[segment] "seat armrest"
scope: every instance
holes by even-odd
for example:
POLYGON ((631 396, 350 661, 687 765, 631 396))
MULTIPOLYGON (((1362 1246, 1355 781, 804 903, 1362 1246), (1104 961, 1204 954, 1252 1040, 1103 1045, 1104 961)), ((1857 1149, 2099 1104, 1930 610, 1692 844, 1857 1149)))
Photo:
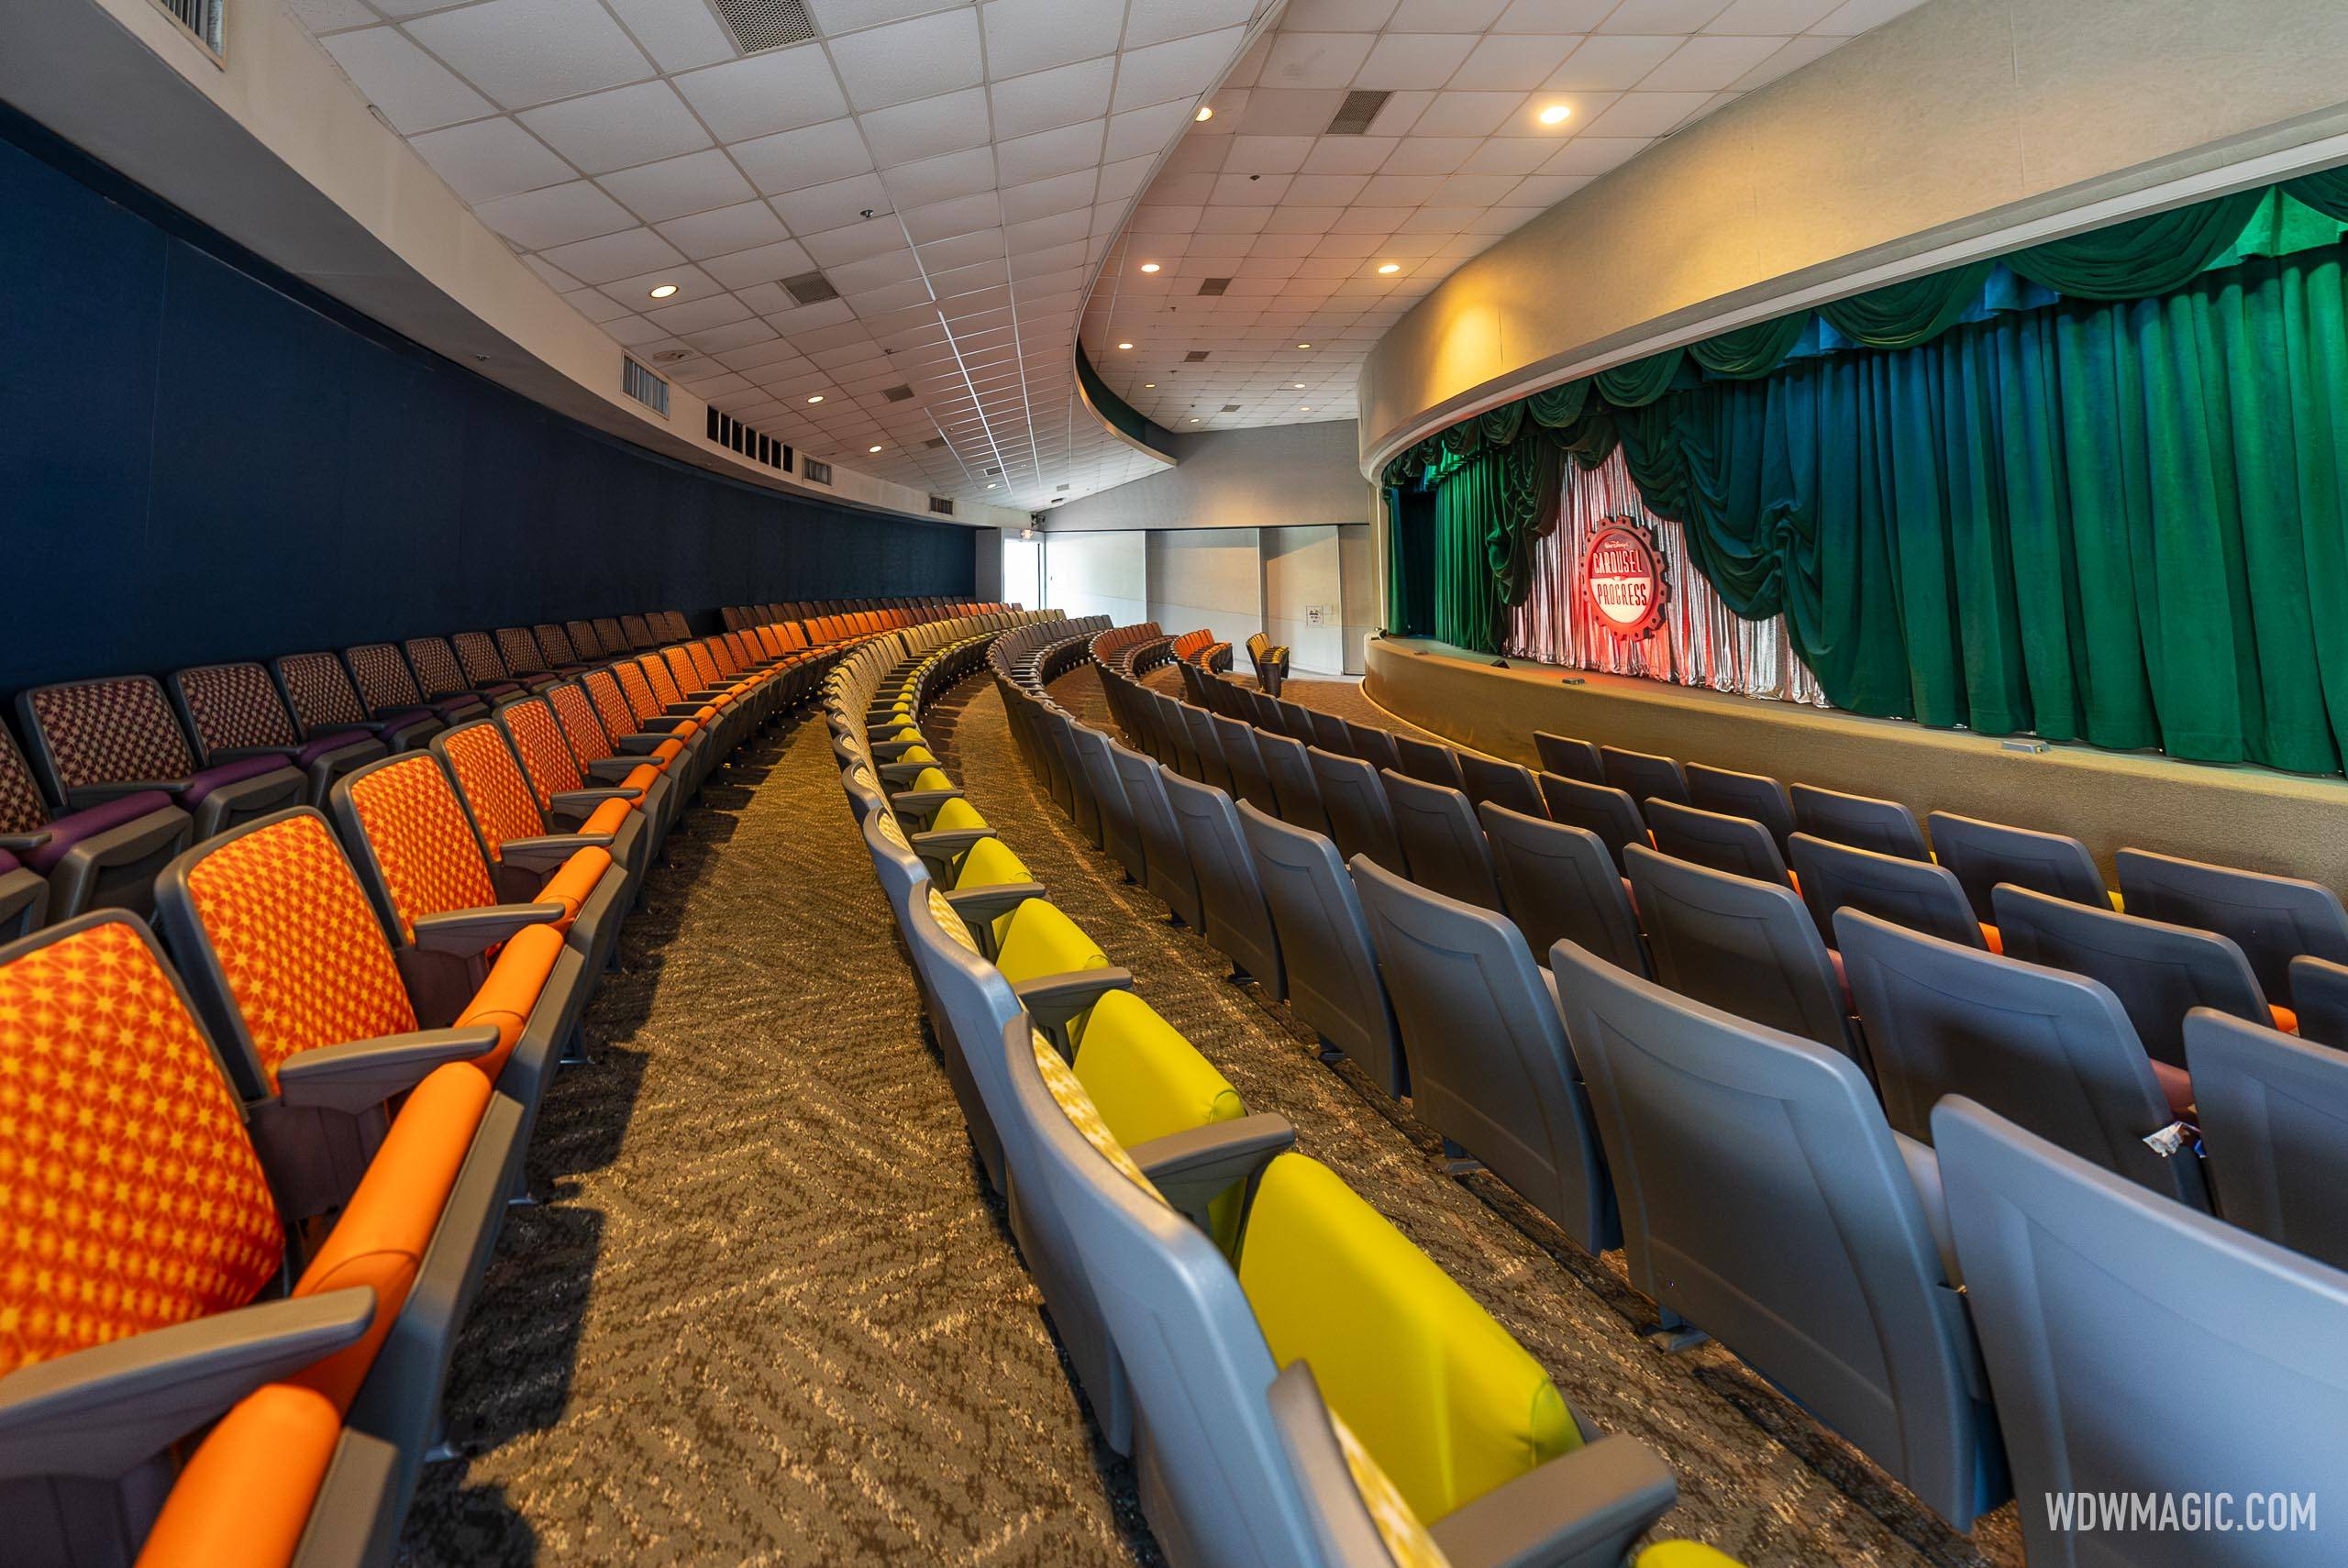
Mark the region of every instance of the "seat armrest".
POLYGON ((613 736, 613 743, 619 753, 628 756, 638 756, 649 755, 670 737, 662 733, 637 733, 613 736))
POLYGON ((212 748, 207 755, 208 765, 215 766, 227 762, 239 761, 260 756, 277 756, 290 759, 298 754, 299 747, 277 745, 248 745, 241 746, 212 748))
POLYGON ((1014 994, 1036 1023, 1047 1031, 1055 1030, 1090 1009, 1101 997, 1113 990, 1133 990, 1135 983, 1131 972, 1121 967, 1106 966, 1042 977, 1013 986, 1014 994))
POLYGON ((381 1104, 414 1088, 439 1066, 477 1058, 498 1047, 500 1037, 497 1028, 484 1025, 420 1031, 304 1051, 283 1060, 278 1070, 279 1099, 289 1108, 325 1110, 354 1114, 381 1104))
POLYGON ((646 724, 649 733, 663 735, 693 721, 694 716, 699 711, 699 704, 678 704, 666 707, 663 712, 639 721, 646 724))
POLYGON ((644 793, 640 788, 606 787, 559 791, 551 796, 548 808, 552 814, 583 819, 603 804, 613 800, 637 801, 644 793))
POLYGON ((507 939, 527 926, 559 922, 565 912, 559 902, 499 904, 449 911, 420 917, 413 922, 413 944, 419 952, 471 957, 507 939))
POLYGON ((315 1364, 360 1341, 376 1312, 373 1289, 357 1286, 251 1306, 130 1336, 23 1367, 0 1379, 0 1484, 50 1475, 114 1480, 206 1424, 255 1389, 315 1364))
POLYGON ((1432 1525, 1431 1533, 1453 1568, 1617 1568, 1633 1540, 1672 1507, 1677 1497, 1677 1475, 1660 1457, 1633 1438, 1606 1435, 1493 1489, 1432 1525))
POLYGON ((53 837, 51 830, 43 829, 16 834, 0 834, 0 850, 20 856, 27 855, 40 848, 53 837))
POLYGON ((950 891, 943 894, 947 902, 968 923, 989 922, 1030 900, 1045 896, 1046 890, 1042 884, 1030 881, 950 891))
POLYGON ((615 782, 624 780, 645 763, 637 758, 624 756, 611 756, 592 760, 585 765, 585 771, 592 777, 615 782))
POLYGON ((885 784, 897 785, 909 784, 935 764, 916 762, 882 762, 875 760, 875 770, 885 784))
POLYGON ((900 791, 890 796, 892 805, 899 812, 925 817, 934 813, 948 801, 963 798, 964 792, 958 789, 900 791))
POLYGON ((888 738, 875 740, 868 739, 868 746, 877 760, 892 760, 918 743, 912 741, 888 738))
POLYGON ((688 701, 664 705, 664 712, 668 717, 688 719, 692 717, 708 704, 697 701, 688 701))
POLYGON ((981 841, 997 836, 991 828, 965 828, 951 830, 930 830, 908 834, 908 844, 930 868, 932 876, 942 880, 953 859, 981 841))
POLYGON ((611 848, 614 836, 606 834, 566 834, 505 841, 500 847, 501 860, 505 864, 550 875, 560 868, 577 850, 591 847, 611 848))
POLYGON ((1233 1121, 1214 1122, 1133 1145, 1128 1153, 1168 1203, 1204 1231, 1210 1231, 1208 1207, 1236 1182, 1252 1181, 1271 1159, 1293 1146, 1296 1130, 1285 1118, 1274 1113, 1255 1113, 1233 1121))
POLYGON ((188 787, 188 779, 128 780, 75 786, 67 791, 67 803, 70 808, 78 810, 104 803, 128 795, 150 791, 159 791, 175 795, 188 787))

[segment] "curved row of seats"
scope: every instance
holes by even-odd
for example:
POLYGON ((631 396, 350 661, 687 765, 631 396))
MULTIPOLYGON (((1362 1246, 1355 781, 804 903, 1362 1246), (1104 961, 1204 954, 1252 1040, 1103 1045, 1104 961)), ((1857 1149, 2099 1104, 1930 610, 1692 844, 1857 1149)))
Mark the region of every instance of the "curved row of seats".
MULTIPOLYGON (((2348 1453, 2348 1419, 2286 1429, 2282 1413, 2348 1388, 2341 1354, 2242 1351, 2236 1320, 2198 1291, 2179 1309, 2179 1271, 2347 1328, 2348 1057, 2250 1018, 2177 1009, 2201 1127, 2180 1124, 2119 994, 2093 977, 2011 957, 1844 902, 1829 910, 1833 951, 1793 881, 1736 875, 1667 852, 1670 801, 1648 795, 1645 833, 1620 845, 1541 805, 1564 780, 1355 724, 1186 670, 1191 690, 1227 711, 1179 701, 1133 681, 1112 657, 1101 669, 1130 749, 1040 703, 1032 758, 1080 829, 1389 1094, 1404 1095, 1460 1157, 1481 1160, 1592 1252, 1625 1244, 1634 1281, 1665 1310, 1715 1335, 1961 1527, 2007 1493, 2007 1472, 2053 1486, 2064 1466, 2150 1489, 2315 1475, 2348 1453), (2274 1425, 2247 1446, 2149 1454, 2111 1401, 2156 1361, 2219 1403, 2254 1392, 2274 1425), (2046 1371, 2047 1349, 2083 1314, 2128 1332, 2110 1338, 2046 1371), (2175 1239, 2107 1257, 2100 1231, 2175 1239), (2092 1275, 2042 1280, 2075 1247, 2096 1260, 2092 1275)), ((1999 879, 1992 908, 2035 899, 2078 924, 2143 919, 1999 879)), ((2043 1515, 2022 1510, 2033 1557, 2065 1561, 2043 1515)))
MULTIPOLYGON (((1294 1150, 1295 1132, 1279 1116, 1250 1115, 1228 1084, 1061 913, 941 767, 921 723, 930 696, 973 670, 987 649, 978 641, 916 647, 899 664, 853 657, 833 675, 828 701, 845 789, 908 947, 972 1137, 1110 1444, 1135 1458, 1150 1524, 1175 1562, 1252 1564, 1614 1563, 1676 1492, 1669 1471, 1635 1442, 1598 1433, 1503 1329, 1323 1165, 1294 1150)), ((1008 691, 1083 651, 1089 630, 995 647, 992 668, 1008 691)))
MULTIPOLYGON (((154 922, 126 908, 88 909, 0 949, 0 1504, 7 1562, 78 1568, 384 1564, 437 1428, 448 1363, 521 1175, 534 1115, 666 832, 705 778, 764 724, 803 701, 848 643, 815 651, 792 628, 761 625, 522 681, 480 718, 451 711, 425 745, 359 760, 312 803, 302 792, 178 850, 137 897, 154 922)), ((47 746, 54 710, 31 703, 47 746)), ((1005 625, 999 613, 950 624, 1005 625)))

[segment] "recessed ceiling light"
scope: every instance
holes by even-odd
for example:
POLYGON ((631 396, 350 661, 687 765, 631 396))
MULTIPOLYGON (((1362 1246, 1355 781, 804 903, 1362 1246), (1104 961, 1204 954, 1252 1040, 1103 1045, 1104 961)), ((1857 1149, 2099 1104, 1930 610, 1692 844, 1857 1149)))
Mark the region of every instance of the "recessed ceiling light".
POLYGON ((1312 412, 1310 405, 1302 405, 1300 411, 1306 412, 1312 412))
POLYGON ((1400 263, 1387 262, 1379 266, 1376 271, 1379 275, 1390 275, 1401 271, 1400 263))
POLYGON ((662 283, 652 288, 649 292, 650 297, 657 299, 666 299, 677 293, 679 286, 673 283, 662 283))
POLYGON ((868 448, 869 453, 877 454, 882 451, 882 447, 879 445, 874 445, 868 448))
POLYGON ((1191 416, 1188 422, 1194 423, 1200 422, 1199 416, 1191 416))
POLYGON ((810 404, 820 403, 825 401, 825 395, 820 393, 810 395, 806 400, 810 404))
POLYGON ((1145 383, 1145 390, 1154 390, 1157 383, 1145 383))
POLYGON ((1572 112, 1570 105, 1563 104, 1554 104, 1541 110, 1536 117, 1541 125, 1553 127, 1561 124, 1569 117, 1572 112))
POLYGON ((998 487, 996 483, 991 480, 986 488, 993 489, 998 487))
POLYGON ((1197 122, 1204 122, 1209 120, 1213 117, 1213 112, 1212 106, 1202 105, 1198 110, 1194 117, 1197 122))
POLYGON ((1144 262, 1139 269, 1142 272, 1153 274, 1161 271, 1160 264, 1154 262, 1144 262))
POLYGON ((1299 343, 1295 346, 1298 349, 1304 350, 1310 349, 1312 346, 1309 343, 1299 343))
POLYGON ((1130 350, 1135 347, 1132 342, 1120 342, 1117 346, 1120 350, 1130 350))
POLYGON ((1303 390, 1306 383, 1292 383, 1292 390, 1303 390))

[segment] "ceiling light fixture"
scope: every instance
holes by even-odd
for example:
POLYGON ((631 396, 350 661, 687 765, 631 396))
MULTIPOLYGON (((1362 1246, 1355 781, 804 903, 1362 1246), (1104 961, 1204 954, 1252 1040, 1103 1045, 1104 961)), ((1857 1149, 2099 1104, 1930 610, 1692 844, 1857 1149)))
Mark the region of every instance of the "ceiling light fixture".
POLYGON ((1563 104, 1556 104, 1544 108, 1536 117, 1541 125, 1553 127, 1561 124, 1568 118, 1572 112, 1570 105, 1563 104))
POLYGON ((1306 383, 1292 383, 1292 390, 1303 390, 1306 383))
POLYGON ((1154 390, 1157 383, 1145 383, 1145 390, 1154 390))
POLYGON ((1120 350, 1130 350, 1135 347, 1132 342, 1127 341, 1125 342, 1120 342, 1117 346, 1120 350))
POLYGON ((1379 266, 1376 270, 1379 275, 1390 275, 1399 272, 1401 269, 1400 264, 1395 262, 1387 262, 1379 266))
POLYGON ((1194 117, 1197 122, 1204 122, 1210 120, 1213 115, 1213 109, 1209 105, 1202 105, 1198 110, 1194 117))
POLYGON ((1306 412, 1312 412, 1310 405, 1302 405, 1300 411, 1306 412))
POLYGON ((1309 343, 1297 343, 1296 348, 1301 350, 1309 350, 1312 346, 1309 343))
POLYGON ((1191 416, 1188 422, 1194 423, 1200 422, 1199 416, 1191 416))
POLYGON ((882 451, 882 447, 879 445, 874 445, 868 448, 869 453, 873 454, 877 454, 882 451))
POLYGON ((677 293, 679 285, 673 283, 665 282, 652 288, 649 292, 650 297, 656 299, 666 299, 677 293))
POLYGON ((1161 269, 1160 264, 1154 262, 1144 262, 1139 269, 1143 273, 1153 274, 1158 272, 1161 269))
POLYGON ((811 394, 806 401, 811 404, 822 403, 825 400, 824 394, 811 394))

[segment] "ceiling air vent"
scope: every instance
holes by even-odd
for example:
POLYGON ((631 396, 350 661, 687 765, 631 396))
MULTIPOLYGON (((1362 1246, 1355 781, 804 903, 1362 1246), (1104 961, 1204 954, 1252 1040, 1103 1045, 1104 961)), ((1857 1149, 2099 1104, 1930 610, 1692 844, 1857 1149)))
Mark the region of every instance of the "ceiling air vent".
POLYGON ((1209 356, 1210 350, 1194 350, 1188 352, 1185 356, 1185 362, 1193 363, 1205 361, 1209 356))
POLYGON ((715 0, 715 7, 739 48, 746 53, 755 53, 807 42, 814 39, 816 33, 803 0, 715 0))
POLYGON ((1063 482, 1056 486, 1057 491, 1068 491, 1071 487, 1069 483, 1063 482))
POLYGON ((1241 405, 1234 404, 1225 404, 1221 407, 1220 412, 1225 414, 1241 412, 1241 405))
POLYGON ((832 484, 832 468, 829 463, 819 459, 809 458, 803 462, 803 476, 808 482, 827 485, 832 484))
POLYGON ((999 477, 1002 471, 1001 466, 989 466, 982 470, 986 477, 999 477))
POLYGON ((669 413, 669 383, 630 356, 624 356, 623 390, 627 396, 652 409, 665 417, 669 413))
POLYGON ((1220 296, 1225 293, 1233 279, 1226 277, 1202 279, 1196 293, 1202 296, 1220 296))
POLYGON ((934 495, 928 497, 930 513, 952 517, 955 513, 955 504, 953 499, 934 495))
POLYGON ((1350 91, 1327 127, 1326 134, 1339 136, 1364 136, 1370 124, 1385 105, 1391 94, 1388 90, 1356 90, 1350 91))
POLYGON ((814 271, 781 280, 779 284, 800 305, 804 306, 837 299, 839 293, 821 271, 814 271))
POLYGON ((882 394, 886 400, 892 403, 910 401, 914 395, 912 388, 904 383, 895 386, 883 389, 882 394))
POLYGON ((669 365, 694 358, 694 351, 688 348, 678 348, 659 351, 651 357, 655 363, 669 365))
POLYGON ((935 450, 944 447, 948 444, 944 436, 936 436, 928 439, 925 443, 926 449, 935 450))
POLYGON ((763 435, 714 407, 705 410, 707 439, 748 459, 787 473, 792 467, 792 448, 770 436, 763 435))

